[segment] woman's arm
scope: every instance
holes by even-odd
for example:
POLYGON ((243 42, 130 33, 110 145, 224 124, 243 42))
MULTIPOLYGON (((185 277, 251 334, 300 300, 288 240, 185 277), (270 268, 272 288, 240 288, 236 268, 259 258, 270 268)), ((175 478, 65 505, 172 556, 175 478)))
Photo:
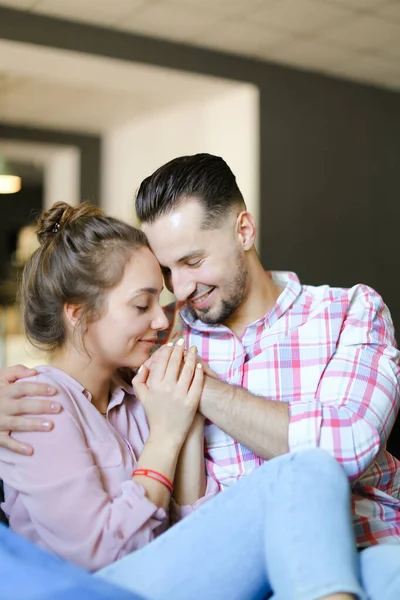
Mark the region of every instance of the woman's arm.
MULTIPOLYGON (((181 444, 177 444, 172 440, 157 438, 153 440, 150 436, 145 445, 134 470, 145 469, 154 470, 170 480, 171 484, 174 480, 176 467, 179 453, 181 449, 181 444)), ((133 479, 142 485, 146 491, 146 495, 153 503, 167 511, 170 503, 171 494, 167 487, 158 481, 145 476, 134 474, 133 479)))
MULTIPOLYGON (((202 417, 196 413, 203 385, 203 369, 197 365, 196 351, 190 352, 184 362, 183 343, 174 346, 169 345, 162 348, 153 355, 150 369, 144 365, 132 382, 146 414, 150 429, 150 435, 135 469, 143 468, 155 470, 174 482, 174 487, 178 486, 178 493, 182 498, 196 495, 195 501, 204 494, 205 486, 201 485, 204 477, 204 458, 202 417), (188 483, 184 484, 181 474, 182 468, 185 472, 194 471, 188 483), (201 426, 193 425, 194 418, 201 426), (179 474, 176 470, 179 455, 179 474), (195 463, 195 469, 190 468, 195 463)), ((154 503, 167 509, 170 501, 170 496, 166 487, 159 482, 140 475, 134 475, 134 480, 138 480, 145 487, 147 495, 154 503)))
POLYGON ((197 413, 180 454, 176 471, 173 496, 178 505, 191 505, 204 496, 206 492, 206 480, 204 454, 204 417, 199 413, 197 413))
MULTIPOLYGON (((46 549, 89 570, 96 570, 141 547, 153 539, 157 528, 166 523, 168 515, 146 496, 146 491, 142 485, 130 479, 121 483, 120 493, 113 498, 106 489, 103 480, 104 472, 120 469, 122 460, 120 448, 112 434, 106 439, 87 439, 76 408, 69 394, 61 388, 53 398, 63 406, 63 411, 53 416, 55 428, 47 433, 35 432, 23 432, 12 434, 21 442, 31 444, 35 450, 33 456, 25 456, 0 448, 0 475, 10 489, 18 493, 18 502, 10 506, 10 524, 13 529, 31 537, 46 549)), ((55 385, 52 381, 39 374, 37 382, 55 385)))

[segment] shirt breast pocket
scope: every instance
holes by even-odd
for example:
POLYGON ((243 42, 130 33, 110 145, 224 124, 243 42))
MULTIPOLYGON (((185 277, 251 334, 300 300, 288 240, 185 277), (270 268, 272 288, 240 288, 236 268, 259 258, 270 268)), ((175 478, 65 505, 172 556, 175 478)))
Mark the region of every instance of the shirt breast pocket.
POLYGON ((96 464, 101 469, 106 469, 121 466, 123 459, 121 450, 117 441, 104 440, 98 439, 88 439, 87 442, 92 453, 96 464))

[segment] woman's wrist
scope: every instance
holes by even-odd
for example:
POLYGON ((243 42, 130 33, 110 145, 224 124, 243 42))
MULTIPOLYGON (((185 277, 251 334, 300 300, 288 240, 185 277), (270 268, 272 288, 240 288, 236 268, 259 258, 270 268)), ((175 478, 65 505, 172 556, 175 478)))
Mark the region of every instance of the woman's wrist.
POLYGON ((160 452, 164 455, 168 455, 173 456, 179 453, 186 438, 171 435, 170 433, 154 430, 150 432, 146 445, 149 448, 154 448, 156 452, 160 452))
POLYGON ((195 415, 193 422, 189 431, 186 439, 189 438, 196 437, 203 437, 204 435, 204 428, 205 418, 201 413, 197 412, 195 415))

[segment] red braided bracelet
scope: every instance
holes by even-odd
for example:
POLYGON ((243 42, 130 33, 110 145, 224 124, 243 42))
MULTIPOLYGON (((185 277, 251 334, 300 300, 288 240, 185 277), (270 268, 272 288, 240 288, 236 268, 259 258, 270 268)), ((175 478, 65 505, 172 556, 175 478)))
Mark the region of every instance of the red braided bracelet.
POLYGON ((150 478, 159 482, 163 484, 169 491, 171 495, 173 491, 173 485, 171 481, 166 477, 160 473, 156 471, 149 469, 135 469, 132 473, 132 477, 136 475, 138 476, 142 476, 150 478))

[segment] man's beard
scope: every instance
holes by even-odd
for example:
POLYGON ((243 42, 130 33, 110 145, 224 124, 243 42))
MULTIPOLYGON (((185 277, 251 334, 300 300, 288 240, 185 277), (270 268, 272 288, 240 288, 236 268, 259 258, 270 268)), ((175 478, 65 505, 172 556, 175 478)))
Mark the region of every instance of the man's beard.
POLYGON ((227 299, 222 299, 219 307, 213 307, 202 309, 196 309, 192 306, 188 305, 188 309, 194 319, 198 319, 207 324, 212 325, 222 324, 230 318, 236 311, 242 303, 246 293, 247 289, 248 273, 245 264, 244 257, 238 252, 236 264, 236 271, 234 279, 229 282, 224 288, 227 299))

